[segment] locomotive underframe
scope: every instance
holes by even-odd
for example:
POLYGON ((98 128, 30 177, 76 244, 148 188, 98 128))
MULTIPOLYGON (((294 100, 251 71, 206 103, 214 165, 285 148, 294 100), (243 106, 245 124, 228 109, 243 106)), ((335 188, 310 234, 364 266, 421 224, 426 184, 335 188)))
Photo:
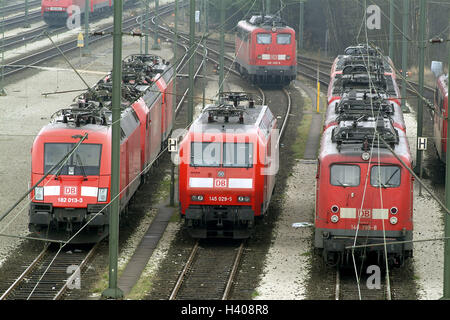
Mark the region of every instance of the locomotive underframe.
POLYGON ((69 235, 73 235, 83 226, 89 221, 89 223, 83 231, 83 233, 103 234, 107 234, 109 225, 109 207, 105 208, 102 212, 97 215, 96 214, 102 210, 105 205, 94 204, 90 205, 86 208, 69 208, 53 207, 51 203, 32 203, 30 207, 29 216, 29 231, 34 232, 41 236, 45 236, 45 234, 54 232, 58 233, 62 231, 69 235))
POLYGON ((291 81, 295 79, 297 75, 297 71, 296 66, 262 66, 243 64, 240 68, 239 72, 244 76, 249 78, 252 82, 257 83, 274 83, 287 84, 291 81))
POLYGON ((250 236, 254 226, 254 212, 250 206, 191 206, 186 210, 185 219, 185 225, 190 235, 194 238, 225 238, 242 239, 247 238, 250 236))
MULTIPOLYGON (((375 261, 382 267, 385 257, 385 246, 380 244, 384 243, 383 231, 379 230, 359 230, 357 239, 355 245, 355 230, 323 229, 317 229, 315 233, 315 247, 321 249, 324 260, 331 265, 337 264, 344 265, 353 263, 352 256, 353 251, 358 259, 367 259, 374 256, 378 261, 375 261), (345 249, 354 245, 358 246, 365 245, 367 246, 353 249, 345 249), (377 244, 376 246, 370 246, 377 244)), ((392 265, 401 266, 407 258, 412 257, 413 246, 412 242, 388 244, 386 246, 388 262, 392 265)), ((413 239, 413 231, 404 229, 400 231, 385 231, 386 242, 403 241, 410 241, 413 239)))

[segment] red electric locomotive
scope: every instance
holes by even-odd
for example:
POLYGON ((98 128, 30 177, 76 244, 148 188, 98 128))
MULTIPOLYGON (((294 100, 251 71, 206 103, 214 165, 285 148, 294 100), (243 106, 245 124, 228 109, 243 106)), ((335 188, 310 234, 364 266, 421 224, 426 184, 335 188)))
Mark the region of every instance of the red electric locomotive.
POLYGON ((272 84, 287 84, 292 80, 296 78, 297 66, 295 31, 284 23, 278 17, 263 15, 261 16, 252 16, 252 19, 240 21, 237 26, 237 30, 235 42, 236 69, 244 77, 248 77, 253 83, 272 84))
POLYGON ((245 94, 237 93, 224 93, 217 104, 206 106, 199 118, 194 122, 180 145, 179 194, 181 213, 185 220, 185 226, 192 237, 199 238, 221 237, 234 238, 246 238, 250 236, 254 226, 255 218, 264 215, 269 205, 275 182, 275 177, 278 167, 278 144, 277 120, 267 106, 257 105, 245 94))
POLYGON ((324 126, 324 130, 330 126, 338 124, 340 118, 348 114, 353 114, 357 116, 371 116, 381 114, 389 115, 391 117, 394 127, 406 132, 406 126, 401 108, 398 104, 392 102, 386 99, 386 95, 379 92, 375 93, 371 93, 370 90, 352 90, 343 95, 341 99, 327 108, 326 116, 324 126))
MULTIPOLYGON (((80 14, 84 16, 86 0, 42 0, 41 5, 41 13, 45 22, 50 25, 60 26, 67 25, 67 21, 72 15, 76 14, 80 14)), ((112 0, 89 0, 89 13, 95 15, 112 9, 114 1, 112 0)), ((124 0, 125 4, 129 4, 135 0, 124 0)))
MULTIPOLYGON (((94 242, 108 235, 111 169, 111 121, 112 79, 108 76, 101 80, 90 90, 78 97, 77 103, 54 114, 52 122, 41 129, 33 144, 31 182, 32 186, 47 175, 31 194, 31 203, 29 213, 29 230, 40 236, 67 240, 82 228, 84 228, 73 242, 94 242), (87 133, 87 138, 73 151, 75 144, 87 133), (69 152, 71 152, 66 161, 54 168, 69 152)), ((172 129, 172 117, 173 107, 170 96, 166 94, 173 82, 173 70, 159 57, 148 55, 133 55, 123 62, 122 108, 120 125, 122 134, 120 152, 120 209, 126 210, 128 203, 164 145, 165 141, 172 129)))
POLYGON ((448 86, 449 76, 442 75, 437 79, 434 100, 434 112, 433 117, 434 125, 434 141, 439 157, 441 161, 446 162, 447 138, 447 127, 448 107, 448 86))
POLYGON ((328 104, 336 104, 349 87, 367 89, 369 88, 369 82, 372 81, 371 87, 375 85, 377 91, 382 91, 390 101, 400 106, 400 91, 396 82, 396 78, 391 59, 389 57, 383 56, 376 50, 372 48, 369 49, 370 54, 362 55, 354 55, 361 52, 356 50, 362 50, 360 46, 347 48, 345 52, 349 52, 349 55, 341 55, 336 58, 332 66, 330 74, 330 84, 328 87, 328 104))
MULTIPOLYGON (((384 242, 403 241, 412 240, 413 232, 413 178, 411 174, 391 152, 379 137, 383 138, 410 169, 412 160, 407 139, 404 131, 395 129, 389 116, 381 115, 375 117, 363 118, 353 115, 342 118, 337 125, 329 126, 324 132, 322 137, 316 177, 315 247, 321 250, 325 261, 331 264, 348 264, 353 262, 352 252, 355 252, 357 258, 374 256, 381 267, 385 256, 384 242), (348 247, 362 245, 353 251, 348 247)), ((390 264, 401 265, 405 259, 412 255, 412 242, 386 244, 387 256, 390 264)))

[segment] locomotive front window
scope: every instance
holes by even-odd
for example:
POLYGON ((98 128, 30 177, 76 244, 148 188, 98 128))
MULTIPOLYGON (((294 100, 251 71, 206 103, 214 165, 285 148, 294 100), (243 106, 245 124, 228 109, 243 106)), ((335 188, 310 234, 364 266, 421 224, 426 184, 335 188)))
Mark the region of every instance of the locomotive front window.
POLYGON ((279 44, 286 45, 291 44, 291 34, 278 34, 277 37, 277 44, 279 44))
POLYGON ((217 142, 191 142, 191 166, 198 167, 196 166, 203 167, 213 167, 220 166, 221 154, 221 144, 217 142))
POLYGON ((373 166, 371 169, 371 185, 375 187, 380 187, 386 188, 399 187, 401 180, 401 171, 399 166, 373 166))
MULTIPOLYGON (((81 144, 74 152, 67 161, 60 166, 54 169, 50 174, 54 174, 58 173, 62 175, 100 175, 101 145, 97 144, 81 144)), ((44 169, 45 174, 66 155, 71 151, 75 144, 65 143, 46 143, 44 146, 44 169)))
POLYGON ((257 34, 257 43, 260 44, 271 44, 272 38, 271 34, 265 33, 261 33, 257 34))
POLYGON ((335 186, 350 187, 354 186, 358 186, 360 182, 360 167, 356 165, 332 165, 330 169, 330 183, 335 186))
POLYGON ((253 143, 224 143, 223 162, 223 167, 244 167, 248 168, 253 166, 253 143))

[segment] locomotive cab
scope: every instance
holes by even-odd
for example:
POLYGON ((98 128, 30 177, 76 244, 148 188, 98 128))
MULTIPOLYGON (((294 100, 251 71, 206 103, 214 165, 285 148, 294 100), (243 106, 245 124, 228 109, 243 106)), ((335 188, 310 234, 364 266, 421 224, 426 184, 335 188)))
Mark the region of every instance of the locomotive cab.
POLYGON ((40 134, 33 144, 32 171, 31 183, 34 184, 46 174, 49 174, 35 189, 31 194, 32 200, 29 213, 29 231, 40 233, 50 233, 54 239, 56 234, 72 234, 80 229, 85 223, 89 221, 86 234, 94 236, 108 233, 108 205, 110 194, 110 165, 108 161, 111 151, 108 130, 96 131, 99 129, 86 126, 87 139, 73 150, 80 138, 78 131, 67 129, 63 124, 51 124, 42 129, 40 134), (66 161, 54 168, 66 155, 69 155, 66 161), (92 129, 97 129, 92 133, 92 129))

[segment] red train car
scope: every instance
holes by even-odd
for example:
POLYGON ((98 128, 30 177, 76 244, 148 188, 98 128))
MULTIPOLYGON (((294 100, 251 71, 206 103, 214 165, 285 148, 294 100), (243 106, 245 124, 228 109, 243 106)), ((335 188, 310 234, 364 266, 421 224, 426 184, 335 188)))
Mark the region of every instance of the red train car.
MULTIPOLYGON (((375 131, 389 144, 410 169, 412 160, 407 139, 404 132, 393 127, 389 118, 378 117, 362 121, 344 119, 336 125, 328 127, 323 133, 318 161, 316 187, 315 234, 314 246, 321 251, 326 262, 341 265, 352 263, 352 251, 349 247, 355 245, 369 245, 355 250, 356 258, 373 256, 378 260, 379 266, 383 265, 385 254, 384 242, 413 240, 413 177, 401 163, 376 136, 375 131)), ((387 245, 387 258, 391 264, 401 265, 405 259, 412 255, 412 242, 387 245)))
MULTIPOLYGON (((89 91, 78 97, 78 102, 69 108, 58 111, 52 118, 52 122, 41 129, 33 144, 31 182, 32 186, 48 174, 30 195, 31 199, 29 214, 29 230, 40 236, 67 240, 82 228, 83 230, 73 242, 94 242, 108 235, 111 169, 111 124, 112 114, 111 110, 112 86, 111 78, 108 76, 101 80, 89 91), (89 135, 63 164, 50 171, 75 145, 84 134, 89 135)), ((126 59, 123 64, 123 97, 121 116, 120 177, 120 208, 125 211, 129 202, 165 143, 166 138, 172 129, 172 120, 173 105, 168 103, 166 89, 172 85, 173 71, 161 58, 149 55, 135 55, 126 59)))
POLYGON ((226 93, 219 103, 207 106, 199 117, 192 125, 180 145, 179 194, 181 213, 185 220, 185 226, 192 237, 199 238, 223 237, 234 238, 246 238, 250 236, 254 226, 255 218, 263 216, 269 206, 275 182, 275 175, 278 168, 277 121, 267 106, 256 106, 245 94, 226 93))
POLYGON ((434 128, 434 143, 438 154, 441 161, 446 162, 447 140, 447 127, 448 107, 448 86, 449 76, 442 75, 437 79, 434 100, 433 126, 434 128))
POLYGON ((244 77, 248 77, 253 83, 287 84, 292 80, 296 78, 297 66, 295 31, 275 16, 253 16, 252 19, 240 21, 237 26, 237 31, 235 41, 235 54, 236 58, 235 65, 237 70, 244 77))

